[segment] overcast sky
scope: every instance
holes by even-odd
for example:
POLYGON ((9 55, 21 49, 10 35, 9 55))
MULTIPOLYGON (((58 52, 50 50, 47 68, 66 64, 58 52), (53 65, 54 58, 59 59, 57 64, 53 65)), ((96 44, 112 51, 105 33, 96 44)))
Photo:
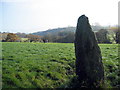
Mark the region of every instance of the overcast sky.
POLYGON ((54 28, 72 26, 76 26, 78 17, 84 14, 88 17, 91 25, 97 24, 104 25, 116 25, 118 22, 118 1, 120 0, 1 0, 0 3, 0 30, 3 32, 21 32, 30 33, 34 32, 41 31, 54 28))

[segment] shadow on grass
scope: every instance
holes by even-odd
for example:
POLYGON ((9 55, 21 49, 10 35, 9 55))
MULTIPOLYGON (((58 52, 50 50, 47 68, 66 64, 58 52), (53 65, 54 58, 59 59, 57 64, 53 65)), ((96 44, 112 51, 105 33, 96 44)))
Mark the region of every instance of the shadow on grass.
POLYGON ((111 88, 119 89, 119 87, 113 87, 109 84, 107 84, 109 83, 105 80, 104 84, 100 85, 99 87, 93 86, 87 86, 87 84, 81 84, 79 81, 77 76, 75 76, 72 78, 67 82, 61 85, 59 88, 74 88, 72 89, 76 88, 74 89, 87 88, 100 89, 104 89, 102 90, 109 88, 110 88, 113 89, 111 88))
MULTIPOLYGON (((84 88, 97 88, 94 86, 88 86, 82 83, 80 83, 77 76, 75 76, 72 78, 67 82, 59 87, 60 88, 73 88, 77 89, 84 88)), ((101 87, 96 87, 99 88, 103 88, 101 87)))

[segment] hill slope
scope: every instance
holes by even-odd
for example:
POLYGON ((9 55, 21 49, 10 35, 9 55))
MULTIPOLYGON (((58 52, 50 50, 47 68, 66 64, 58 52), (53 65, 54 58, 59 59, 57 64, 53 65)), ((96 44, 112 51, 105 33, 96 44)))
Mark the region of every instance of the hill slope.
POLYGON ((49 34, 56 34, 60 32, 70 32, 68 31, 73 32, 75 32, 75 27, 63 27, 65 28, 61 28, 49 29, 45 31, 42 31, 33 33, 31 34, 43 36, 49 34))
MULTIPOLYGON (((43 36, 49 34, 53 34, 54 35, 59 33, 60 32, 75 32, 76 28, 77 27, 63 27, 65 28, 61 28, 49 29, 45 31, 42 31, 33 33, 31 34, 43 36)), ((98 26, 91 26, 93 31, 97 31, 103 28, 104 28, 106 27, 98 26)))

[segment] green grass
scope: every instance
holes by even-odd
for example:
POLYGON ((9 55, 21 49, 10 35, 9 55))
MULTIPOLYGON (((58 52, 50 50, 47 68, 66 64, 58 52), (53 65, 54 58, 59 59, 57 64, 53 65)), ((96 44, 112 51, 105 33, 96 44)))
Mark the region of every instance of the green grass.
MULTIPOLYGON (((14 43, 9 42, 5 42, 3 43, 2 44, 2 70, 3 88, 58 88, 75 87, 76 78, 75 71, 75 59, 74 48, 74 44, 70 43, 24 43, 18 43, 20 42, 14 43)), ((105 71, 105 87, 117 87, 118 83, 118 78, 119 80, 118 73, 118 45, 116 44, 101 44, 98 46, 100 46, 103 58, 104 67, 105 71)))

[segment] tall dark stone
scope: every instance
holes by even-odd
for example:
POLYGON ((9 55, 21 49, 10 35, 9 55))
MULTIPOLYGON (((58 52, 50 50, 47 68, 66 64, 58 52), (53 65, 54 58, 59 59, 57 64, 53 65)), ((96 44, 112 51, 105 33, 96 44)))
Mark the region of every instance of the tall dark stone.
POLYGON ((103 83, 104 77, 104 68, 103 68, 101 52, 95 37, 94 32, 93 32, 89 23, 89 22, 88 18, 84 15, 83 15, 79 17, 76 30, 75 39, 75 47, 76 63, 76 75, 78 75, 78 78, 81 84, 81 85, 89 87, 98 87, 103 83))

